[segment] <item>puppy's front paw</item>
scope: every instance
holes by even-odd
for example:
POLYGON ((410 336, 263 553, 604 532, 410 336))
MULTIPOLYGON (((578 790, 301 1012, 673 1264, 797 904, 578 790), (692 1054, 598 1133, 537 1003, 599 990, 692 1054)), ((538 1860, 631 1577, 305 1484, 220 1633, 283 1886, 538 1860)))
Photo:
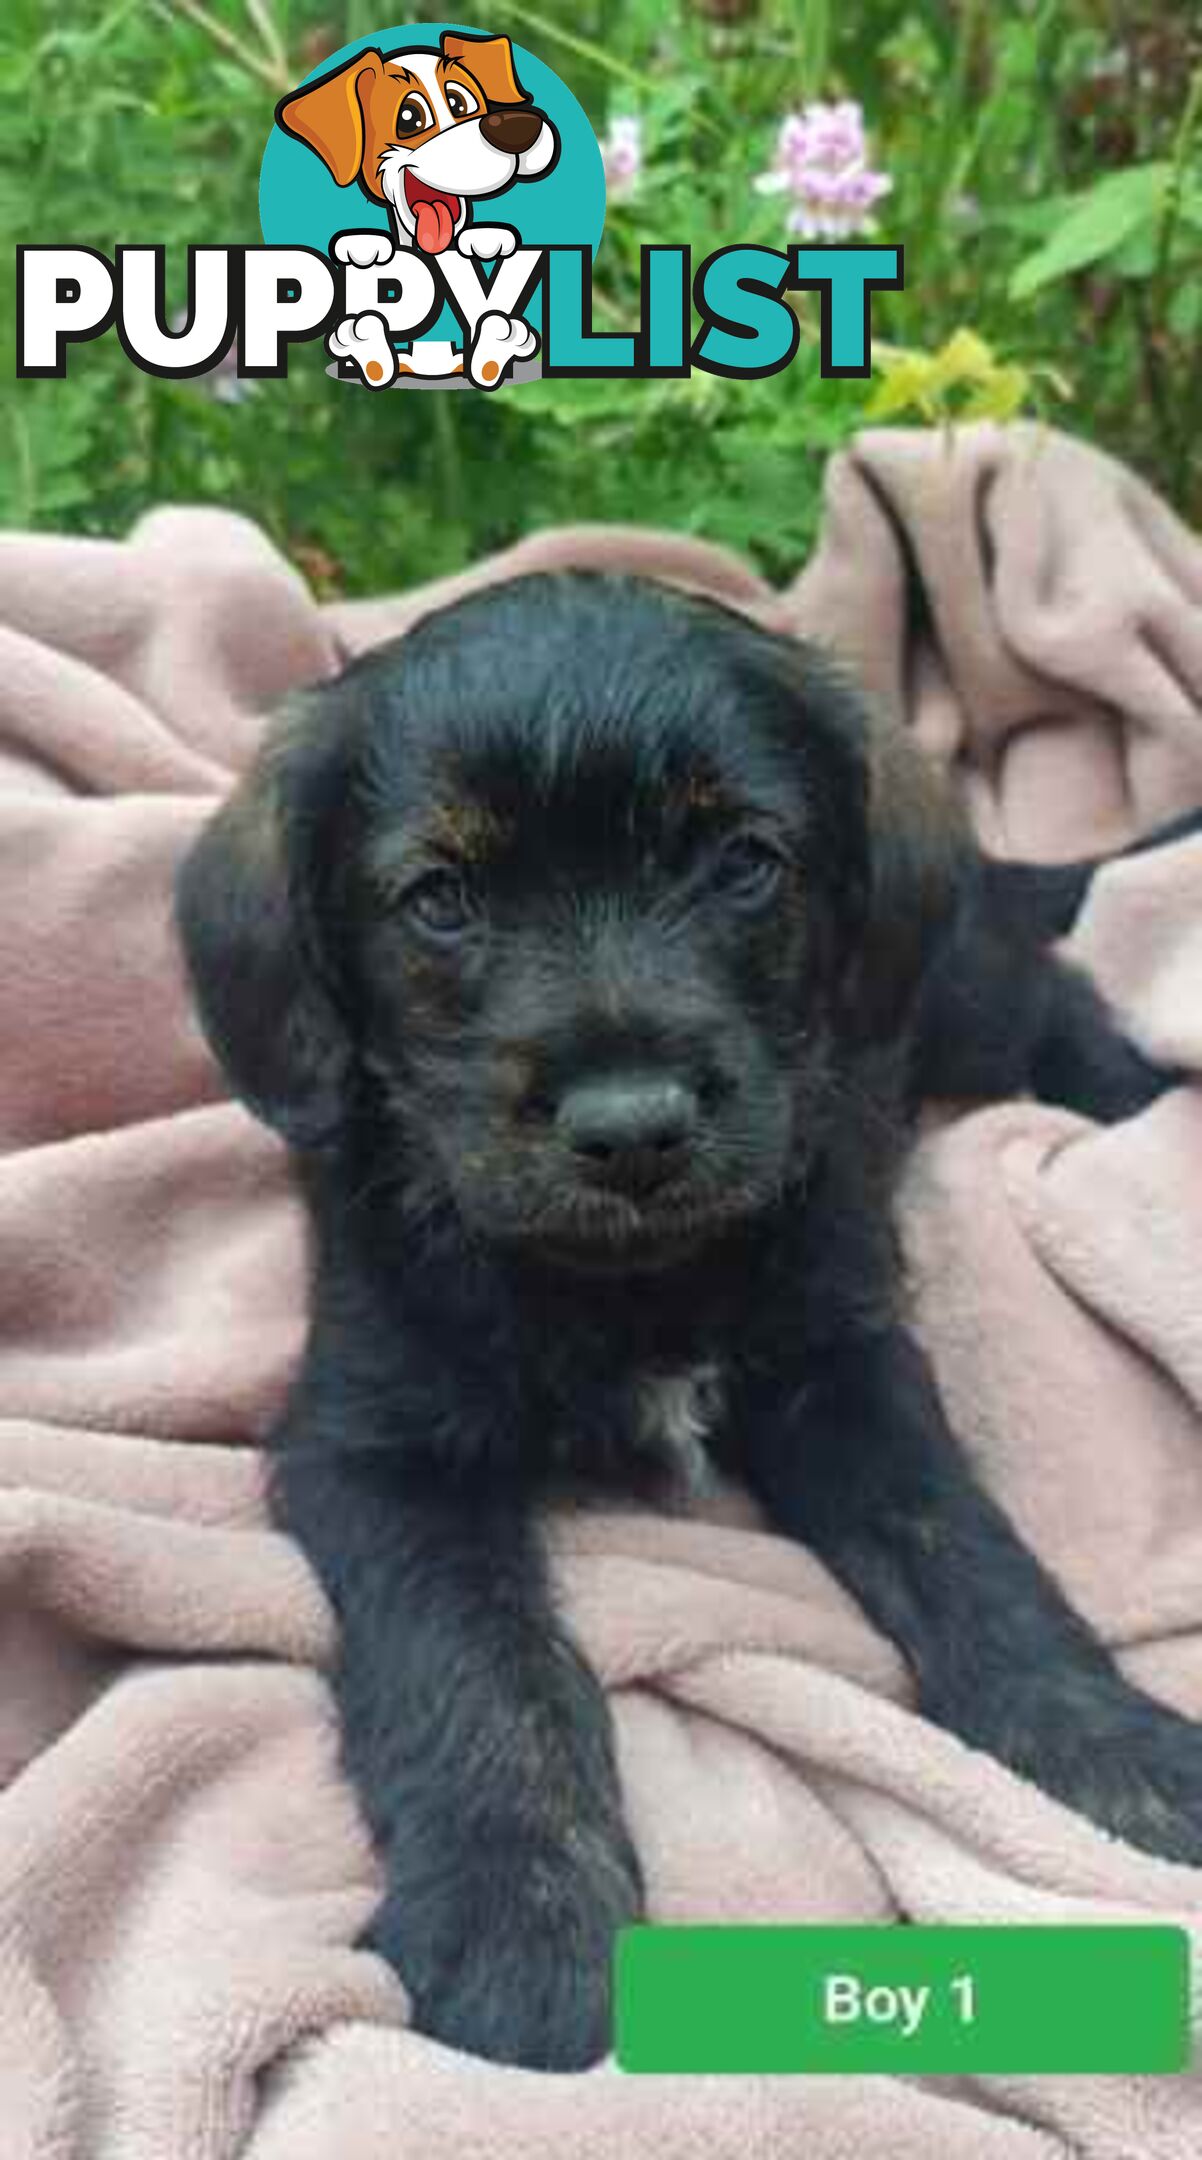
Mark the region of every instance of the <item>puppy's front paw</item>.
POLYGON ((390 261, 395 251, 392 236, 388 233, 376 230, 354 233, 339 234, 333 241, 332 251, 337 261, 358 268, 369 268, 390 261))
POLYGON ((384 318, 378 313, 370 311, 357 316, 345 318, 327 338, 327 351, 335 358, 352 360, 363 380, 371 390, 387 389, 397 376, 397 356, 388 336, 384 318))
POLYGON ((1157 1065, 1146 1058, 1127 1038, 1116 1035, 1105 1058, 1099 1061, 1082 1093, 1085 1099, 1078 1106, 1101 1122, 1116 1123, 1139 1114, 1172 1089, 1183 1084, 1190 1077, 1186 1072, 1157 1065))
POLYGON ((518 244, 518 236, 512 228, 501 226, 476 226, 469 224, 461 232, 456 243, 458 252, 470 258, 487 261, 496 258, 506 258, 514 252, 518 244))
POLYGON ((505 378, 515 361, 532 357, 540 345, 537 333, 520 318, 512 318, 496 311, 490 311, 481 318, 471 352, 469 370, 470 378, 477 387, 494 390, 505 378))
POLYGON ((1054 1102, 1104 1124, 1114 1124, 1141 1113, 1188 1076, 1153 1063, 1114 1025, 1105 1031, 1100 1030, 1088 1044, 1051 1045, 1041 1051, 1035 1074, 1036 1092, 1042 1100, 1054 1102))
POLYGON ((1191 1076, 1175 1065, 1155 1065, 1125 1037, 1121 1037, 1103 1075, 1098 1078, 1098 1092, 1094 1101, 1094 1118, 1113 1126, 1125 1117, 1136 1117, 1176 1086, 1184 1086, 1191 1076))
POLYGON ((1116 1673, 1067 1677, 1033 1683, 1028 1696, 1017 1691, 1006 1712, 1006 1732, 1000 1746, 996 1735, 984 1742, 1040 1786, 1121 1839, 1159 1856, 1187 1865, 1202 1865, 1202 1728, 1137 1690, 1116 1673))
POLYGON ((449 2046, 492 2060, 541 2070, 570 2071, 586 2068, 611 2050, 611 1962, 616 1929, 638 1915, 642 1896, 636 1863, 623 1841, 576 1854, 515 1838, 495 1844, 483 1839, 479 1853, 456 1870, 394 1886, 367 1931, 366 1945, 393 1966, 409 1993, 415 2028, 449 2046))
POLYGON ((1050 993, 1048 1010, 1032 1062, 1031 1077, 1036 1096, 1107 1124, 1137 1115, 1184 1078, 1183 1074, 1150 1062, 1123 1031, 1119 1018, 1090 979, 1075 967, 1063 961, 1049 970, 1045 978, 1050 993))
POLYGON ((1108 1737, 1104 1759, 1097 1769, 1085 1772, 1087 1810, 1121 1838, 1159 1856, 1190 1866, 1202 1866, 1202 1729, 1163 1706, 1135 1694, 1132 1708, 1116 1720, 1116 1727, 1108 1737))

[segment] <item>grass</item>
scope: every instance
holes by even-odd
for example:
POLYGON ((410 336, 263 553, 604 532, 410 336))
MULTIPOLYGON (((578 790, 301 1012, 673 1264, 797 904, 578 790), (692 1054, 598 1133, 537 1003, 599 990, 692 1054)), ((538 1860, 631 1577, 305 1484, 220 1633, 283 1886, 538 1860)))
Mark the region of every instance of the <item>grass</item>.
MULTIPOLYGON (((782 201, 754 193, 784 113, 817 96, 851 96, 864 106, 876 162, 895 182, 880 216, 880 237, 905 244, 908 291, 877 299, 878 381, 830 384, 818 378, 808 318, 799 360, 767 382, 546 383, 500 394, 371 398, 326 378, 316 348, 297 352, 289 379, 223 405, 208 385, 164 383, 132 369, 111 335, 72 352, 65 382, 16 382, 10 345, 0 397, 0 520, 15 525, 117 534, 161 500, 223 502, 255 516, 323 591, 367 592, 448 570, 538 524, 582 516, 667 524, 742 548, 774 576, 794 571, 813 541, 823 460, 876 412, 903 423, 959 412, 1041 410, 1136 464, 1190 519, 1202 516, 1202 64, 1188 10, 1087 0, 1042 0, 1017 8, 867 0, 853 10, 775 0, 497 1, 483 25, 525 44, 564 75, 600 134, 616 113, 640 116, 646 163, 634 190, 613 202, 597 268, 599 321, 634 322, 640 243, 690 240, 703 252, 735 240, 784 245, 782 201)), ((342 43, 378 26, 371 0, 73 0, 49 26, 41 0, 10 0, 0 44, 0 82, 9 116, 0 168, 1 271, 12 322, 12 241, 166 242, 177 279, 186 243, 257 241, 257 171, 275 98, 342 43)))

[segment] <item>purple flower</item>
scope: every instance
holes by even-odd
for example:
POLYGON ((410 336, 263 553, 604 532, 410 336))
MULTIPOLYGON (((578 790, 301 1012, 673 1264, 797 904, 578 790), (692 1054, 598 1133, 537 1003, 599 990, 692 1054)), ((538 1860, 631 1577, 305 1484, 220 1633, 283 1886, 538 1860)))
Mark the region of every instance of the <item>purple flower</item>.
POLYGON ((786 229, 806 239, 837 241, 874 228, 873 207, 894 185, 888 174, 870 169, 861 106, 852 100, 832 104, 812 103, 801 112, 786 114, 779 129, 772 169, 753 178, 753 187, 762 194, 785 194, 793 198, 786 229))
POLYGON ((606 135, 601 144, 602 155, 607 188, 616 193, 631 190, 640 175, 643 161, 642 136, 642 123, 635 115, 619 115, 610 120, 606 135))

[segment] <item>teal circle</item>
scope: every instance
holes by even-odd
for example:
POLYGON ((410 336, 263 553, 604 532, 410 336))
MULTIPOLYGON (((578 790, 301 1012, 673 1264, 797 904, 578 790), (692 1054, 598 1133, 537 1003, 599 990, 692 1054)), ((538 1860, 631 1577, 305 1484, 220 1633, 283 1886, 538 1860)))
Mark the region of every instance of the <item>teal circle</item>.
MULTIPOLYGON (((595 257, 605 223, 605 178, 600 146, 582 107, 554 71, 516 42, 512 47, 518 77, 535 105, 553 123, 560 140, 560 154, 551 172, 536 180, 514 182, 508 189, 480 201, 480 220, 513 225, 525 246, 538 247, 560 245, 588 246, 595 257)), ((340 231, 391 230, 386 208, 363 193, 356 182, 340 188, 317 154, 276 125, 268 138, 260 172, 259 207, 263 240, 269 245, 302 245, 327 253, 333 236, 340 231)), ((330 73, 361 52, 375 48, 385 55, 399 51, 437 49, 442 33, 490 35, 457 23, 423 23, 381 28, 338 49, 301 79, 295 90, 330 73)), ((448 306, 425 335, 431 338, 459 337, 459 323, 448 306)), ((524 313, 537 328, 541 314, 541 291, 524 313)))

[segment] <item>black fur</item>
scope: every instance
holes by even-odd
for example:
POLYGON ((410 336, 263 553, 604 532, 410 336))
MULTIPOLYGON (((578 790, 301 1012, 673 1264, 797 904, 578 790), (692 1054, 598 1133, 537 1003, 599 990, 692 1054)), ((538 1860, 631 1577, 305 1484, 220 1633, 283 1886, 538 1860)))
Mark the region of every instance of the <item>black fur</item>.
POLYGON ((1046 950, 1081 904, 1091 865, 1050 873, 983 863, 933 775, 817 653, 648 582, 569 573, 529 578, 473 596, 294 702, 250 777, 202 837, 181 875, 179 917, 202 1014, 235 1088, 295 1144, 315 1230, 312 1320, 306 1359, 277 1437, 274 1502, 314 1564, 342 1620, 339 1696, 346 1754, 388 1873, 370 1940, 406 1979, 421 2029, 502 2060, 569 2068, 605 2051, 612 1931, 641 1909, 639 1865, 624 1827, 604 1695, 554 1614, 536 1512, 556 1490, 654 1489, 665 1471, 646 1417, 648 1380, 705 1364, 721 1378, 710 1452, 755 1490, 775 1525, 811 1545, 906 1653, 923 1709, 1100 1821, 1155 1850, 1202 1861, 1202 1732, 1135 1692, 969 1473, 907 1322, 891 1199, 922 1095, 1037 1089, 1105 1117, 1139 1107, 1166 1083, 1118 1034, 1095 992, 1046 950))

